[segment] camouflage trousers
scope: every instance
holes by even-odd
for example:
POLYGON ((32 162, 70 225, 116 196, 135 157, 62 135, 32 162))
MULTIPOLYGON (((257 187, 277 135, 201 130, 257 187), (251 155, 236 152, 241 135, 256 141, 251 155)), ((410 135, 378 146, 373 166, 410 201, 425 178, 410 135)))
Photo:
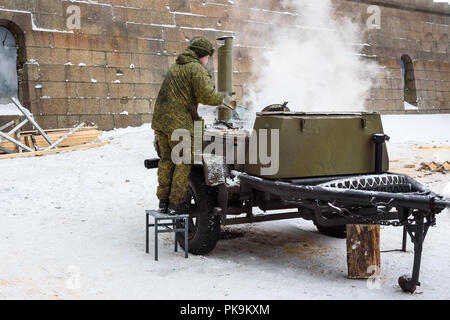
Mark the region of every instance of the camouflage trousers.
POLYGON ((170 203, 179 204, 185 201, 188 188, 188 180, 191 169, 191 165, 182 163, 176 165, 172 162, 171 155, 172 150, 179 141, 171 141, 171 134, 168 134, 158 131, 156 136, 157 148, 157 152, 160 159, 158 167, 158 180, 157 195, 158 199, 163 200, 169 199, 170 203))

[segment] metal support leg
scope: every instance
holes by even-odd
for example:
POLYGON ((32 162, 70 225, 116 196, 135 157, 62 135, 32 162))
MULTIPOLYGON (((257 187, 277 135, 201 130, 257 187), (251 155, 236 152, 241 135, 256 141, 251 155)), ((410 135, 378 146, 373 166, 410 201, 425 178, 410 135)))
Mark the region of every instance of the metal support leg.
MULTIPOLYGON (((1 131, 13 125, 14 125, 14 121, 13 120, 1 126, 0 127, 0 131, 1 131)), ((2 141, 0 138, 0 142, 2 141)))
POLYGON ((80 129, 86 124, 83 122, 75 128, 52 144, 43 150, 49 150, 55 147, 64 140, 73 134, 80 129))
POLYGON ((155 261, 158 261, 158 220, 159 219, 155 218, 155 261))
POLYGON ((185 258, 188 258, 188 250, 189 252, 188 243, 188 238, 189 222, 189 218, 185 218, 184 220, 185 220, 184 226, 185 230, 185 258))
POLYGON ((146 213, 146 252, 148 255, 149 251, 149 226, 150 228, 149 223, 149 215, 150 214, 146 213))
MULTIPOLYGON (((15 138, 17 141, 20 141, 21 136, 20 134, 20 130, 17 130, 14 132, 15 138)), ((15 128, 13 130, 19 126, 19 120, 14 120, 14 122, 15 128)), ((22 153, 22 148, 18 146, 17 147, 16 149, 18 153, 22 153)))
MULTIPOLYGON (((399 214, 399 218, 400 222, 405 223, 407 221, 409 213, 410 213, 409 209, 403 208, 398 208, 399 214)), ((407 242, 407 230, 405 224, 403 227, 402 247, 401 251, 406 252, 407 242)))
MULTIPOLYGON (((416 217, 414 225, 405 225, 406 229, 409 234, 414 245, 414 261, 412 274, 412 278, 407 278, 403 276, 398 279, 398 282, 400 286, 404 291, 412 293, 416 290, 416 286, 420 286, 419 277, 421 263, 421 259, 423 244, 426 234, 431 223, 429 220, 425 225, 424 223, 424 216, 416 217)), ((420 215, 423 213, 418 213, 420 215)))
POLYGON ((15 152, 8 149, 0 146, 0 150, 4 151, 6 153, 10 154, 15 153, 15 152))
POLYGON ((2 132, 0 132, 0 136, 9 141, 15 144, 15 145, 20 147, 30 152, 36 151, 29 148, 29 147, 23 144, 19 141, 18 141, 11 137, 7 135, 2 132))
POLYGON ((155 261, 158 261, 158 235, 161 233, 175 233, 175 238, 174 249, 176 253, 178 249, 177 233, 185 233, 185 258, 188 258, 188 243, 189 219, 189 215, 172 215, 164 214, 158 211, 154 210, 146 210, 146 253, 150 252, 149 251, 149 233, 150 227, 155 227, 154 231, 155 255, 155 261), (149 223, 149 217, 151 216, 155 219, 153 224, 149 223), (180 221, 184 221, 185 226, 183 229, 181 226, 182 222, 180 221), (165 221, 170 220, 170 223, 165 221))
MULTIPOLYGON (((178 250, 177 235, 176 231, 175 233, 174 231, 174 240, 175 242, 174 247, 174 251, 177 252, 178 250)), ((176 223, 177 222, 173 221, 173 230, 177 229, 176 228, 176 223)))
POLYGON ((407 231, 405 225, 403 228, 403 234, 402 247, 401 251, 406 252, 407 240, 407 231))
POLYGON ((16 98, 12 97, 11 100, 22 113, 32 124, 49 144, 50 145, 54 144, 53 143, 43 129, 38 125, 34 119, 34 118, 20 103, 16 98))
MULTIPOLYGON (((16 125, 16 120, 14 120, 10 122, 4 126, 0 127, 0 131, 1 131, 6 128, 10 126, 9 124, 12 124, 16 126, 6 134, 9 136, 11 136, 28 122, 27 118, 26 120, 22 121, 20 124, 16 125)), ((0 138, 0 144, 3 140, 3 138, 0 138)), ((15 139, 18 140, 20 139, 15 139)))

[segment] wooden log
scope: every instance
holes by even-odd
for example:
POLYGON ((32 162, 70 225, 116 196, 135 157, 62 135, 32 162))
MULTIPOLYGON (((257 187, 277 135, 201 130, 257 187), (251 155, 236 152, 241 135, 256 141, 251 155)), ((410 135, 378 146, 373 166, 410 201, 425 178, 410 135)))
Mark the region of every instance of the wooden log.
POLYGON ((347 238, 347 254, 348 278, 353 279, 368 279, 380 266, 380 252, 379 248, 380 230, 380 225, 358 224, 350 224, 346 226, 347 238))

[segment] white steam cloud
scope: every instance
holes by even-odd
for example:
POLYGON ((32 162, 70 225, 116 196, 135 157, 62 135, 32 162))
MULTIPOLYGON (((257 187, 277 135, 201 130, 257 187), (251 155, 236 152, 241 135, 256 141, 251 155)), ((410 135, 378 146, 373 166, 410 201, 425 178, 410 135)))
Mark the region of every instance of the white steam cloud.
POLYGON ((329 0, 286 0, 281 2, 285 9, 296 14, 285 14, 286 21, 272 21, 273 25, 262 26, 254 30, 242 30, 236 41, 245 43, 251 36, 251 42, 258 46, 264 47, 260 55, 255 56, 252 66, 253 79, 245 88, 244 104, 252 107, 256 112, 268 105, 288 101, 291 111, 362 111, 366 100, 369 96, 371 87, 380 69, 377 64, 361 56, 361 31, 356 23, 352 23, 349 19, 337 19, 333 13, 334 9, 329 0))

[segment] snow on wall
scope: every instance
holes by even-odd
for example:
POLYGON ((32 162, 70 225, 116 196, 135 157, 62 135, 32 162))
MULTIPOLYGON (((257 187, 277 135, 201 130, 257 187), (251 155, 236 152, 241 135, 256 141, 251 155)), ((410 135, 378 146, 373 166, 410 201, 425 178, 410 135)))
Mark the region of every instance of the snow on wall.
POLYGON ((33 14, 31 11, 17 10, 10 9, 0 8, 0 11, 11 12, 23 13, 30 14, 31 21, 32 25, 32 30, 35 31, 58 33, 75 33, 72 31, 64 30, 52 29, 42 28, 36 25, 34 19, 33 14))
MULTIPOLYGON (((0 4, 0 16, 7 19, 16 16, 19 24, 26 20, 26 36, 30 54, 40 66, 29 68, 41 86, 29 85, 30 97, 44 98, 47 112, 43 111, 44 127, 71 126, 88 118, 104 129, 140 124, 151 121, 152 109, 163 74, 175 57, 194 36, 203 35, 212 40, 223 35, 235 35, 234 52, 234 89, 241 105, 250 101, 258 108, 288 100, 295 110, 354 109, 362 106, 372 83, 370 79, 376 71, 370 61, 379 61, 392 76, 381 77, 382 83, 372 93, 369 110, 404 112, 395 60, 390 52, 377 49, 393 46, 377 38, 359 37, 355 32, 354 24, 345 19, 337 21, 330 8, 344 4, 336 16, 355 17, 366 14, 366 7, 342 0, 330 1, 293 0, 223 1, 122 1, 106 3, 87 0, 65 1, 48 0, 29 4, 21 8, 12 1, 0 4), (81 30, 75 31, 66 29, 64 23, 67 16, 65 9, 69 5, 78 5, 82 11, 81 30), (63 65, 70 71, 70 77, 61 78, 63 65), (108 76, 117 72, 118 68, 125 74, 119 79, 108 76), (90 99, 97 99, 101 105, 84 106, 90 99), (71 113, 62 108, 59 99, 65 99, 71 113), (82 71, 76 70, 81 61, 87 67, 82 71), (56 75, 43 81, 39 78, 43 75, 56 75), (115 117, 125 110, 130 114, 115 117), (67 49, 67 57, 61 51, 67 49), (301 6, 310 2, 312 6, 301 6)), ((422 40, 411 38, 416 35, 423 39, 423 34, 413 31, 417 27, 433 33, 434 39, 444 39, 449 26, 430 14, 429 21, 410 21, 400 27, 394 26, 390 15, 409 20, 396 9, 385 8, 389 15, 384 16, 385 28, 377 32, 385 39, 392 40, 397 48, 397 42, 414 43, 422 40)), ((419 89, 418 95, 422 98, 419 109, 446 109, 446 74, 431 64, 439 53, 426 49, 426 53, 434 54, 425 65, 418 61, 418 75, 432 70, 433 80, 422 79, 421 88, 432 84, 435 88, 422 95, 419 89)), ((438 50, 446 47, 438 43, 438 50)))

